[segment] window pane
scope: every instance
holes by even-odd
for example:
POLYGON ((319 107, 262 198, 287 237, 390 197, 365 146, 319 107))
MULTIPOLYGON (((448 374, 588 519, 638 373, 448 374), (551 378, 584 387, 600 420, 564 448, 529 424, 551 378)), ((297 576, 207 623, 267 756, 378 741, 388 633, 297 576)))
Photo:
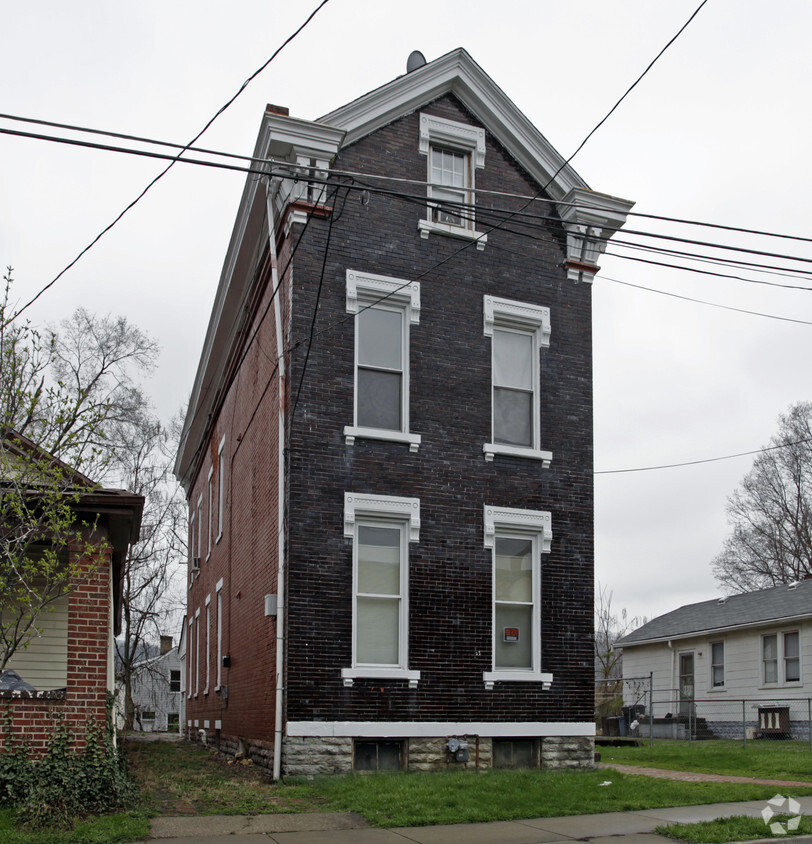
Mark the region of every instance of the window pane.
POLYGON ((800 680, 800 663, 798 658, 793 658, 785 660, 785 682, 795 682, 800 680))
POLYGON ((400 551, 401 533, 398 528, 358 526, 358 592, 363 593, 400 595, 400 551))
POLYGON ((777 658, 777 637, 773 635, 763 637, 763 658, 766 660, 773 660, 777 658))
POLYGON ((724 644, 720 642, 712 644, 712 663, 715 665, 719 665, 723 664, 724 658, 724 644))
POLYGON ((357 661, 361 664, 398 665, 399 641, 399 599, 386 599, 357 597, 357 661))
POLYGON ((465 187, 465 168, 466 158, 464 154, 436 148, 432 148, 432 166, 431 181, 436 184, 460 187, 465 187))
POLYGON ((513 668, 532 669, 532 642, 533 638, 532 623, 532 606, 524 606, 497 604, 495 608, 495 640, 494 644, 495 656, 494 663, 496 669, 513 668), (518 628, 519 634, 518 641, 504 642, 504 627, 518 628))
POLYGON ((533 387, 532 380, 533 338, 532 334, 498 330, 493 331, 493 374, 494 384, 501 387, 508 387, 532 391, 533 387))
POLYGON ((360 312, 358 316, 358 359, 359 365, 373 366, 377 368, 402 370, 402 345, 403 313, 372 307, 360 312))
POLYGON ((796 632, 784 634, 784 654, 786 658, 793 658, 799 656, 799 634, 796 632))
POLYGON ((391 430, 402 430, 401 393, 402 375, 397 373, 358 369, 357 424, 361 426, 391 430))
POLYGON ((533 443, 532 406, 532 393, 495 387, 493 392, 494 410, 494 442, 499 443, 532 447, 533 443))
POLYGON ((531 603, 533 599, 532 590, 532 539, 517 539, 497 538, 495 549, 495 592, 497 601, 513 601, 531 603))

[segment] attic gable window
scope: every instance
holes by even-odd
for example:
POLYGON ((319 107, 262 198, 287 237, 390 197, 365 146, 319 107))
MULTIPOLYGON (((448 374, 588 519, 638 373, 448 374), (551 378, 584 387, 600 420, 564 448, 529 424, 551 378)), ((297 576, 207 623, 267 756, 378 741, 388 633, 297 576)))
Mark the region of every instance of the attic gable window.
POLYGON ((484 249, 487 239, 485 234, 476 231, 474 211, 475 199, 475 171, 484 167, 485 153, 485 129, 422 113, 420 113, 419 153, 428 157, 428 210, 426 219, 419 220, 418 227, 422 237, 427 238, 433 232, 477 241, 477 249, 484 249))

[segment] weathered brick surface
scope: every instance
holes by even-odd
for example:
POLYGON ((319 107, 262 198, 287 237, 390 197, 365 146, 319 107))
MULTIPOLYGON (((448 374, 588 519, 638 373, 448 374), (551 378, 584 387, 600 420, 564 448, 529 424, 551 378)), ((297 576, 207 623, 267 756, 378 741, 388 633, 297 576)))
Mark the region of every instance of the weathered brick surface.
MULTIPOLYGON (((63 695, 58 699, 53 696, 28 698, 6 693, 0 695, 0 752, 8 745, 8 733, 4 724, 9 723, 13 739, 26 741, 34 757, 41 756, 45 751, 57 725, 66 724, 79 750, 84 745, 88 723, 93 722, 102 727, 106 724, 111 607, 110 598, 110 559, 106 552, 82 561, 82 568, 68 600, 67 685, 63 695)), ((75 546, 70 553, 78 553, 75 546)))
MULTIPOLYGON (((297 223, 280 243, 280 266, 284 268, 293 245, 301 239, 280 297, 291 356, 286 382, 280 384, 268 264, 259 267, 255 291, 247 305, 253 319, 232 354, 232 377, 208 432, 189 498, 194 508, 201 492, 206 506, 209 467, 227 475, 224 533, 208 559, 205 540, 200 574, 189 576, 189 613, 205 615, 205 596, 211 595, 209 674, 216 677, 216 581, 224 579, 223 652, 231 656, 231 667, 222 671, 229 699, 200 683, 188 701, 188 719, 222 719, 224 735, 273 742, 276 621, 263 614, 263 595, 277 592, 277 416, 281 392, 289 422, 287 493, 289 624, 287 632, 286 717, 291 720, 591 721, 593 552, 591 286, 566 281, 564 235, 552 203, 536 202, 527 212, 550 220, 518 216, 502 229, 489 232, 485 251, 441 235, 421 239, 416 225, 426 209, 400 198, 372 193, 365 204, 356 192, 337 187, 329 201, 336 210, 330 219, 312 217, 306 228, 297 223), (419 542, 409 545, 409 667, 423 673, 417 690, 402 681, 359 680, 344 688, 339 671, 351 665, 352 550, 341 529, 345 491, 420 498, 422 523, 419 542), (347 447, 341 432, 353 419, 354 322, 346 314, 345 279, 348 268, 421 281, 421 323, 410 330, 410 428, 424 438, 416 455, 400 444, 361 440, 347 447), (491 553, 483 544, 483 504, 552 511, 553 553, 541 557, 542 669, 554 674, 553 688, 545 693, 538 684, 500 683, 487 692, 481 674, 491 669, 491 553), (488 294, 551 307, 552 345, 541 353, 541 447, 555 455, 548 470, 535 461, 499 456, 487 463, 481 449, 490 438, 491 340, 483 335, 483 296, 488 294), (217 443, 226 435, 224 466, 217 466, 217 443)), ((426 180, 428 159, 418 153, 418 115, 414 112, 340 152, 335 168, 426 180)), ((477 188, 528 195, 540 190, 489 135, 485 168, 476 172, 477 188)), ((477 228, 483 231, 498 220, 487 215, 490 207, 522 209, 523 200, 477 194, 477 228)), ((450 95, 422 109, 454 120, 478 122, 450 95)), ((287 739, 285 752, 292 761, 302 741, 287 739)))

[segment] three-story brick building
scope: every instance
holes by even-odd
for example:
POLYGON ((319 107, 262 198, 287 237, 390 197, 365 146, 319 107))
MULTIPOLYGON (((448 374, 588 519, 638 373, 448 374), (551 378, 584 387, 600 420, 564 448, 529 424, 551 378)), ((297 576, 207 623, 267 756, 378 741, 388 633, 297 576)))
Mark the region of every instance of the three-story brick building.
POLYGON ((187 727, 192 734, 290 773, 455 765, 592 765, 593 505, 591 283, 606 241, 623 223, 632 203, 592 191, 463 49, 417 68, 314 122, 267 107, 224 265, 175 468, 189 492, 192 549, 188 584, 187 727))

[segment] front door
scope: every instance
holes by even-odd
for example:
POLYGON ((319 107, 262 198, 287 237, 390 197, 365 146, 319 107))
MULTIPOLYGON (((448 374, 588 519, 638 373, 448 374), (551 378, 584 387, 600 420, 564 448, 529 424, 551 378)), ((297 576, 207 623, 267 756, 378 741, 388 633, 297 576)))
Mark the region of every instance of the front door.
POLYGON ((679 655, 679 714, 682 716, 690 717, 692 713, 692 706, 694 698, 695 687, 694 674, 694 653, 684 653, 679 655))

